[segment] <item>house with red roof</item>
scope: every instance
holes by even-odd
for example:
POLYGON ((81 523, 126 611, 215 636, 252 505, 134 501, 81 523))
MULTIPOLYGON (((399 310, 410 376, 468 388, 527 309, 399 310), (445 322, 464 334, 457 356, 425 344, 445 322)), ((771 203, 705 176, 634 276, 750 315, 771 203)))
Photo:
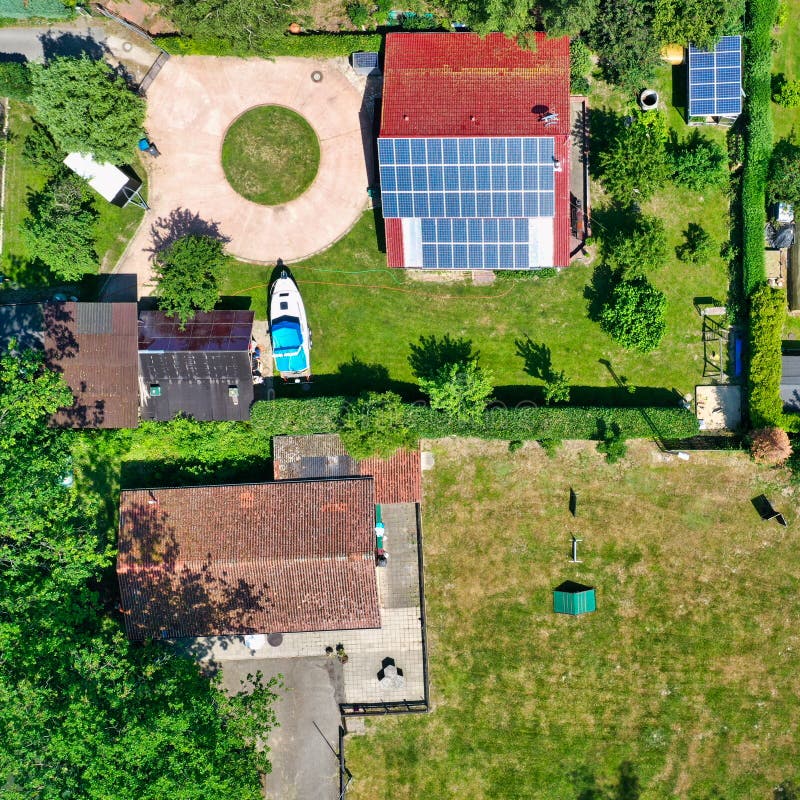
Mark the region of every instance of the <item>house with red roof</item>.
POLYGON ((446 269, 529 269, 566 266, 570 258, 570 69, 568 37, 553 39, 537 33, 534 47, 526 50, 501 33, 483 37, 470 33, 403 33, 387 35, 384 65, 384 82, 378 154, 388 263, 390 267, 446 269))

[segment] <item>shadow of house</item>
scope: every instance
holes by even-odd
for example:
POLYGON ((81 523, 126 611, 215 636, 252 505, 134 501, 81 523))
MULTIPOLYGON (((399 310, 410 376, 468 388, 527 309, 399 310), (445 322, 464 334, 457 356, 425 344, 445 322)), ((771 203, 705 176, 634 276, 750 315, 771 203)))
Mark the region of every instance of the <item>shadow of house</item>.
POLYGON ((48 302, 43 304, 19 304, 0 307, 0 342, 5 346, 10 339, 16 339, 18 347, 31 347, 44 351, 47 367, 62 374, 75 398, 73 405, 59 410, 50 421, 54 426, 76 428, 129 428, 138 425, 136 346, 136 303, 120 303, 48 302))
POLYGON ((139 386, 141 415, 143 419, 166 421, 181 412, 202 421, 220 420, 248 420, 254 396, 250 349, 254 311, 217 310, 197 313, 182 326, 176 318, 169 317, 159 310, 140 311, 138 332, 139 386))

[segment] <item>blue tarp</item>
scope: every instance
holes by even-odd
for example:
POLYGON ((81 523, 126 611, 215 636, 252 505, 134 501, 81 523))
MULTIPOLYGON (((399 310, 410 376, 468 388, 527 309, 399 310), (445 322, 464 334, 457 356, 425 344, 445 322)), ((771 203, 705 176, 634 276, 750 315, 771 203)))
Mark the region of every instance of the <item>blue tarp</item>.
POLYGON ((273 353, 275 357, 277 369, 281 373, 303 372, 308 366, 303 346, 301 327, 297 319, 282 319, 272 326, 273 353))

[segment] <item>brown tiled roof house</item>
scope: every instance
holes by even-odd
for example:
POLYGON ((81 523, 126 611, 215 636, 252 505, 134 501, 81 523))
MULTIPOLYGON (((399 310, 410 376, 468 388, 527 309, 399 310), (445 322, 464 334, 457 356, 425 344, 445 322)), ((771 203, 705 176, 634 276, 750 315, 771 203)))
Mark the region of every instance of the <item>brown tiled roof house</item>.
POLYGON ((77 428, 129 428, 138 425, 137 306, 134 302, 109 303, 51 302, 42 304, 21 304, 0 306, 0 340, 4 346, 12 337, 19 346, 44 349, 48 366, 63 375, 75 398, 73 405, 59 410, 52 419, 53 425, 77 428))
POLYGON ((151 637, 176 638, 198 636, 379 628, 381 623, 375 575, 375 490, 372 478, 356 478, 127 491, 121 493, 117 570, 128 637, 135 640, 151 637))

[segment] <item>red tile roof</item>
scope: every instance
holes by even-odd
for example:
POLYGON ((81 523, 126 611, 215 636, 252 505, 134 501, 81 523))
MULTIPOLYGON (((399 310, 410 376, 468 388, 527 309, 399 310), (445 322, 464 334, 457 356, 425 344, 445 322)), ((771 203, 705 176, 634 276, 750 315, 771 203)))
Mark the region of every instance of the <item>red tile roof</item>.
POLYGON ((162 635, 172 638, 209 635, 334 630, 381 627, 375 575, 374 484, 370 478, 126 491, 121 493, 119 546, 117 570, 127 631, 132 640, 162 635))
POLYGON ((525 50, 503 34, 490 34, 483 38, 472 33, 399 33, 386 36, 381 131, 383 137, 493 136, 566 136, 570 134, 569 82, 569 38, 548 39, 545 34, 536 34, 536 49, 525 50), (534 106, 559 114, 559 124, 547 127, 539 120, 543 113, 533 113, 534 106))
POLYGON ((358 461, 349 456, 339 436, 335 434, 317 434, 304 436, 277 436, 273 438, 273 473, 276 480, 326 478, 335 476, 358 475, 374 478, 375 492, 375 502, 379 504, 421 502, 421 473, 420 454, 418 449, 411 451, 400 450, 387 459, 376 457, 358 461))
POLYGON ((402 227, 402 220, 398 218, 389 218, 384 220, 385 228, 385 235, 387 255, 387 263, 389 267, 405 267, 403 244, 402 227))
POLYGON ((389 458, 385 459, 375 457, 360 461, 358 466, 361 475, 372 476, 375 481, 376 502, 384 504, 389 503, 421 503, 421 474, 420 453, 418 449, 413 451, 399 451, 389 458))
POLYGON ((72 407, 58 411, 52 421, 54 425, 78 428, 129 428, 138 425, 137 303, 86 303, 64 302, 44 304, 43 308, 45 353, 49 366, 62 374, 76 398, 72 407))

